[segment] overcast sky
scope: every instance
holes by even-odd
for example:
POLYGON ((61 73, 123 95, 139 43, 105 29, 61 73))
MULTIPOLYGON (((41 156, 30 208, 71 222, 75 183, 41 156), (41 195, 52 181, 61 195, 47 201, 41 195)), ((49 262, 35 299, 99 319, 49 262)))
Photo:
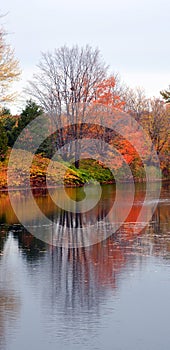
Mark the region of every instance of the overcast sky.
MULTIPOLYGON (((170 83, 170 46, 169 42, 170 32, 170 0, 144 0, 140 1, 136 0, 106 0, 102 1, 98 0, 31 0, 27 1, 19 0, 6 0, 0 6, 0 11, 2 14, 9 13, 1 20, 9 33, 8 40, 15 49, 16 56, 19 60, 22 71, 22 80, 14 86, 20 91, 26 85, 26 81, 31 78, 36 66, 41 56, 41 52, 51 50, 65 44, 70 46, 74 44, 83 45, 88 44, 99 48, 106 63, 110 65, 112 72, 119 72, 123 81, 132 87, 139 86, 144 87, 148 96, 158 96, 161 89, 167 88, 170 83)), ((18 106, 12 109, 20 111, 18 101, 18 106)))

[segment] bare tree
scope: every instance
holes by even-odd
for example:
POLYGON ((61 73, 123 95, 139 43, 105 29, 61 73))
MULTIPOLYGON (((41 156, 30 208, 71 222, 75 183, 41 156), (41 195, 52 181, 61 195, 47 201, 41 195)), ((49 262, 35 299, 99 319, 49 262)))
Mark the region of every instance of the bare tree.
POLYGON ((123 100, 125 101, 124 110, 129 113, 139 122, 141 121, 143 115, 148 115, 149 111, 149 99, 146 97, 144 89, 140 87, 135 88, 137 89, 132 89, 128 87, 124 89, 124 90, 122 93, 123 100))
POLYGON ((54 53, 43 53, 41 60, 38 66, 38 72, 33 76, 33 80, 29 82, 29 87, 26 91, 33 97, 54 120, 58 131, 56 143, 57 149, 67 143, 69 135, 64 135, 64 131, 61 129, 63 114, 68 122, 72 123, 72 133, 74 133, 75 145, 75 151, 76 159, 75 164, 78 168, 79 164, 78 160, 80 153, 80 149, 78 141, 82 131, 82 124, 85 123, 88 106, 95 97, 95 89, 98 83, 104 79, 107 71, 107 67, 102 59, 98 49, 93 50, 88 44, 86 47, 79 48, 78 46, 74 46, 71 48, 64 46, 54 51, 54 53))
POLYGON ((170 140, 170 126, 169 128, 170 120, 170 110, 169 112, 167 108, 166 110, 165 104, 162 100, 158 99, 154 99, 150 100, 150 111, 148 116, 143 117, 142 122, 143 126, 147 131, 152 141, 152 143, 157 152, 158 156, 161 153, 170 140))

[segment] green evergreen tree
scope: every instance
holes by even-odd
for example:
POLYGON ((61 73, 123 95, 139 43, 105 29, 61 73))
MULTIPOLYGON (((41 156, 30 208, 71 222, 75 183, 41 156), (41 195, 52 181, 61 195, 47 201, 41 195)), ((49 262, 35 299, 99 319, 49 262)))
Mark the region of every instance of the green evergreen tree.
POLYGON ((4 107, 4 109, 3 107, 0 113, 0 116, 11 116, 11 112, 9 108, 4 107))
POLYGON ((26 103, 25 109, 23 109, 19 119, 18 121, 18 125, 13 128, 11 133, 10 134, 9 141, 11 148, 15 142, 17 138, 25 127, 32 121, 37 117, 43 114, 43 111, 41 107, 37 105, 34 101, 30 100, 27 100, 26 103))
POLYGON ((161 91, 160 93, 163 98, 164 99, 166 103, 170 103, 170 85, 168 90, 161 91))
MULTIPOLYGON (((43 114, 43 110, 40 106, 30 99, 26 103, 26 105, 21 114, 17 125, 13 126, 10 122, 12 123, 12 119, 6 121, 6 123, 5 127, 7 131, 8 139, 8 144, 11 148, 13 146, 15 142, 18 137, 28 124, 32 122, 34 119, 43 114)), ((22 143, 22 148, 28 150, 32 151, 32 146, 34 141, 38 140, 38 136, 40 135, 42 136, 44 132, 48 127, 48 125, 44 125, 40 126, 38 121, 37 125, 35 124, 33 139, 32 140, 32 135, 29 134, 29 132, 23 134, 22 143)), ((36 152, 36 153, 40 153, 44 156, 49 158, 53 155, 55 146, 55 135, 51 135, 46 139, 44 139, 43 143, 39 146, 36 152)))
POLYGON ((22 110, 21 117, 19 120, 18 124, 18 128, 19 134, 26 126, 27 125, 37 117, 43 114, 43 112, 42 108, 33 101, 30 99, 31 100, 27 100, 26 103, 25 109, 22 110))

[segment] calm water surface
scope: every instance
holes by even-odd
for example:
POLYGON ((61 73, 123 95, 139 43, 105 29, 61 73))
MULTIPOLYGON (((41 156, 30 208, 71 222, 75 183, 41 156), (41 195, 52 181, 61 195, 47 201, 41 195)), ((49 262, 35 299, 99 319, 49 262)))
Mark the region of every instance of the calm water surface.
MULTIPOLYGON (((140 211, 145 194, 145 185, 137 185, 135 199, 132 209, 125 222, 118 231, 102 242, 86 248, 72 249, 61 248, 45 243, 29 234, 19 223, 10 205, 9 196, 5 193, 0 193, 0 350, 77 350, 95 349, 102 350, 168 350, 170 346, 170 220, 169 213, 170 203, 169 184, 164 184, 158 206, 146 228, 141 231, 134 231, 134 224, 140 211)), ((109 208, 113 204, 115 193, 114 185, 103 186, 102 197, 100 203, 86 215, 71 216, 56 207, 46 192, 34 193, 37 203, 46 216, 64 226, 85 225, 101 219, 109 212, 109 208)), ((28 224, 40 227, 40 220, 33 211, 26 193, 15 192, 19 210, 26 219, 28 224), (24 212, 24 202, 29 208, 28 212, 24 212)), ((150 215, 154 199, 154 192, 156 184, 151 184, 151 199, 146 208, 146 212, 150 215)), ((71 189, 67 191, 72 198, 81 199, 82 189, 71 189)), ((122 187, 124 202, 128 201, 130 185, 122 187)), ((124 210, 123 203, 119 210, 124 210)))

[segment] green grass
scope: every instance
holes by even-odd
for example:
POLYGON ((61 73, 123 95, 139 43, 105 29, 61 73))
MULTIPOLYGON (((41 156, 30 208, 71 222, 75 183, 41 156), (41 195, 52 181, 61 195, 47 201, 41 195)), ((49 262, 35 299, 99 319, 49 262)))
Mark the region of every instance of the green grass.
POLYGON ((77 170, 73 164, 70 168, 75 171, 83 183, 92 182, 106 183, 110 182, 114 182, 114 178, 112 173, 109 169, 105 167, 97 161, 90 159, 85 159, 80 161, 80 166, 77 170))

